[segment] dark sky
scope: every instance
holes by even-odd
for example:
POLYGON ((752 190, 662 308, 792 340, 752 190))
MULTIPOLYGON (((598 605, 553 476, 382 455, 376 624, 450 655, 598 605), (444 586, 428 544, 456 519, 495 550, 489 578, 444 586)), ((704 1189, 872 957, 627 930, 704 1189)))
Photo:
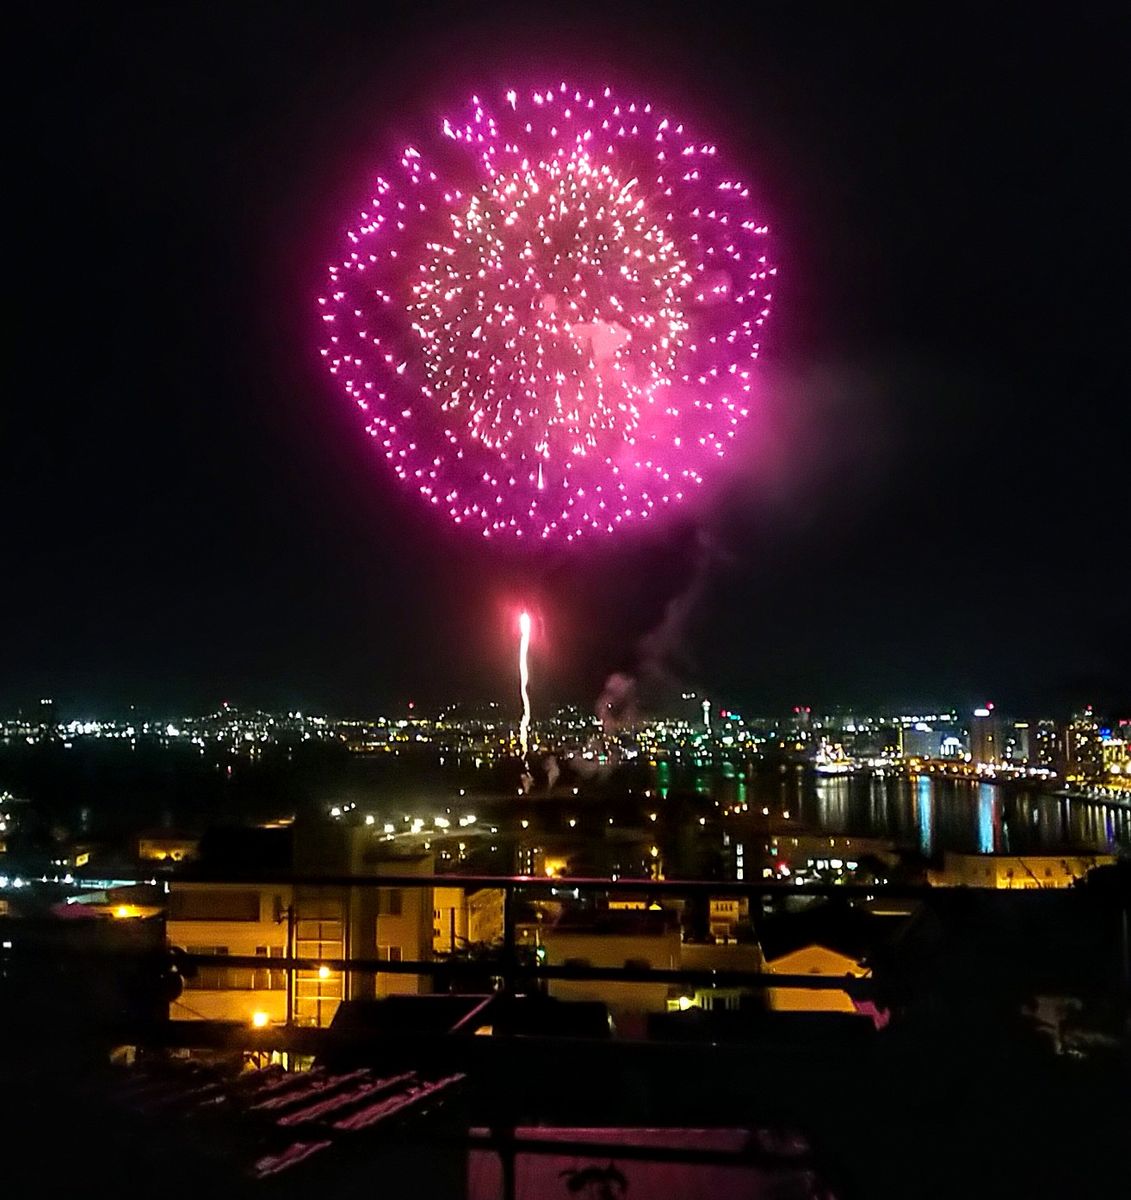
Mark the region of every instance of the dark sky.
POLYGON ((1115 265, 1127 242, 1126 24, 1119 5, 739 5, 301 5, 261 3, 167 8, 25 6, 14 46, 23 71, 13 111, 18 219, 8 225, 16 382, 7 388, 1 421, 0 710, 50 693, 70 713, 140 705, 163 713, 219 701, 364 713, 408 701, 510 695, 509 604, 527 596, 543 617, 535 668, 538 700, 592 703, 609 671, 642 669, 640 642, 675 600, 665 671, 738 706, 994 700, 1018 712, 1078 702, 1128 703, 1131 608, 1127 278, 1115 265), (761 440, 709 501, 663 532, 520 559, 454 535, 398 491, 319 364, 313 302, 343 223, 386 153, 475 88, 540 79, 621 84, 691 115, 766 196, 783 272, 767 346, 761 440))

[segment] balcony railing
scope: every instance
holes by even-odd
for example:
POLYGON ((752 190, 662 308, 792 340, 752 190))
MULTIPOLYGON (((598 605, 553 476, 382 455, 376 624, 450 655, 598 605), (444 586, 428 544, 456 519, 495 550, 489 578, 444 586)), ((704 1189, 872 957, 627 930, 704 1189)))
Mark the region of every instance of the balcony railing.
MULTIPOLYGON (((511 994, 552 981, 584 981, 750 990, 789 988, 844 991, 853 997, 869 997, 874 985, 868 977, 776 974, 758 970, 639 966, 597 966, 578 963, 549 964, 518 954, 516 909, 523 897, 638 895, 652 900, 776 897, 780 899, 806 897, 872 898, 879 894, 893 898, 917 898, 932 890, 920 885, 867 886, 812 884, 793 886, 779 882, 704 881, 515 876, 445 875, 424 876, 382 875, 248 876, 241 878, 228 874, 222 879, 192 881, 201 882, 321 889, 404 889, 462 888, 466 893, 486 888, 503 892, 503 926, 501 942, 489 956, 473 960, 450 957, 395 961, 367 955, 309 957, 292 953, 271 959, 271 967, 288 973, 326 971, 355 975, 385 975, 480 979, 486 974, 496 979, 499 991, 511 994)), ((182 961, 197 967, 263 968, 262 956, 185 954, 182 961)))

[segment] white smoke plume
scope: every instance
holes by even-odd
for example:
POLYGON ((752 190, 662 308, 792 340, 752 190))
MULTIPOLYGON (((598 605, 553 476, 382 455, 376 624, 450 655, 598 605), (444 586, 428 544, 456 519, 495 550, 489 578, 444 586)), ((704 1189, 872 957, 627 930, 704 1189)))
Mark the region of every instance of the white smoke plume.
POLYGON ((635 724, 638 714, 636 682, 634 677, 620 672, 614 672, 607 679, 597 703, 595 712, 606 734, 614 733, 635 724))
POLYGON ((674 690, 692 667, 691 657, 686 647, 689 621, 705 592, 714 567, 730 557, 713 536, 702 528, 697 531, 697 552, 690 576, 684 587, 668 601, 659 623, 641 638, 637 646, 638 665, 634 676, 618 671, 608 677, 596 706, 596 713, 606 735, 631 727, 639 720, 641 709, 641 694, 652 696, 674 690))

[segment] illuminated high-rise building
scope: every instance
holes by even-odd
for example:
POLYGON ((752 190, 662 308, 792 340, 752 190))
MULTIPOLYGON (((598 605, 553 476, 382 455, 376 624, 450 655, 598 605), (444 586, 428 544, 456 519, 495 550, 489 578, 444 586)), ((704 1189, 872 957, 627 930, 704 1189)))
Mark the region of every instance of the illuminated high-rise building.
POLYGON ((900 755, 906 758, 931 759, 939 757, 941 742, 941 734, 928 723, 920 721, 913 724, 901 724, 898 728, 900 755))
POLYGON ((1064 732, 1064 774, 1066 779, 1072 781, 1097 780, 1103 773, 1103 739, 1091 705, 1074 715, 1064 732))
POLYGON ((1104 773, 1110 779, 1121 781, 1131 778, 1131 723, 1122 722, 1118 728, 1107 730, 1102 742, 1102 753, 1104 773))
POLYGON ((972 715, 970 726, 970 748, 971 760, 976 764, 991 764, 1001 761, 1004 749, 1001 722, 994 712, 993 703, 975 709, 972 715))
POLYGON ((802 749, 813 737, 811 708, 807 706, 795 706, 789 716, 787 724, 788 733, 787 735, 796 751, 802 749))
POLYGON ((39 703, 38 720, 38 740, 47 741, 53 738, 55 734, 57 719, 55 702, 53 698, 42 698, 39 703))
POLYGON ((1001 758, 1015 765, 1022 765, 1029 764, 1032 760, 1032 724, 1027 721, 1014 721, 1003 728, 1004 742, 1001 758))
POLYGON ((1029 740, 1031 765, 1049 770, 1056 770, 1061 756, 1060 748, 1061 740, 1056 722, 1049 719, 1041 719, 1030 723, 1029 740))

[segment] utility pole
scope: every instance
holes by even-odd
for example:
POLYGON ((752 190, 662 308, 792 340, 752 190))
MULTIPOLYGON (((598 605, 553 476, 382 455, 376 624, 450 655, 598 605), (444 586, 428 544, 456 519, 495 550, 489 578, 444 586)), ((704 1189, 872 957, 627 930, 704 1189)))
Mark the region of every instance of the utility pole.
POLYGON ((294 1012, 295 975, 292 961, 295 955, 295 940, 296 916, 293 900, 276 916, 276 923, 280 923, 285 920, 287 926, 286 949, 285 953, 288 963, 286 970, 286 1028, 289 1034, 293 1026, 294 1012))
MULTIPOLYGON (((295 907, 293 901, 287 906, 286 912, 287 928, 287 958, 293 960, 296 952, 295 938, 296 932, 296 916, 295 907)), ((293 964, 288 968, 287 983, 286 1012, 286 1025, 289 1032, 293 1024, 295 995, 295 976, 293 964)))

